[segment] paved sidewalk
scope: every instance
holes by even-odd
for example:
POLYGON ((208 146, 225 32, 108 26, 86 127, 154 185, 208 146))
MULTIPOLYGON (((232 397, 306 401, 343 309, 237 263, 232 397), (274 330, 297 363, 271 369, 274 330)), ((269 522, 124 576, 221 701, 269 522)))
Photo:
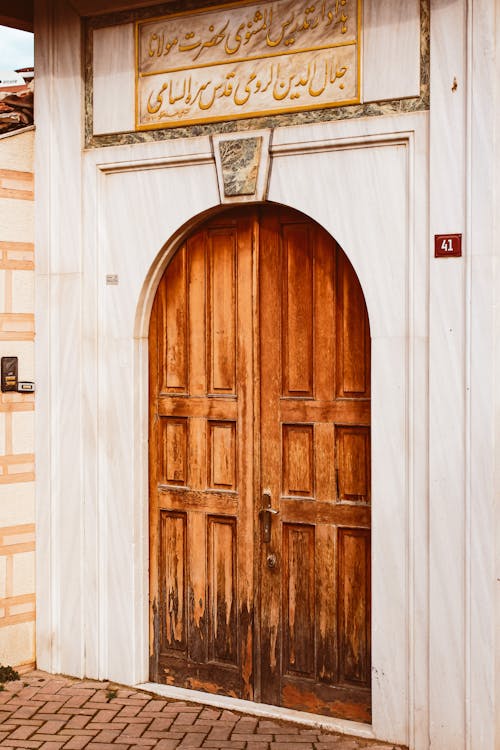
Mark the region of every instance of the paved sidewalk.
POLYGON ((19 681, 6 683, 0 694, 0 747, 42 750, 141 750, 187 750, 191 748, 208 748, 212 750, 356 750, 392 750, 392 745, 355 739, 291 723, 259 718, 205 706, 155 697, 141 691, 115 686, 111 683, 67 678, 36 671, 23 676, 19 681))

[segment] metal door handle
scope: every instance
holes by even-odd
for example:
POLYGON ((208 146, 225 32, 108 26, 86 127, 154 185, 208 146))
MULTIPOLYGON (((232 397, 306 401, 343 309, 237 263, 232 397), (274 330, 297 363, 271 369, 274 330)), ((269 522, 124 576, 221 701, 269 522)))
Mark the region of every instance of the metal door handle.
POLYGON ((272 508, 271 505, 272 496, 269 488, 262 491, 263 506, 259 512, 263 519, 262 530, 263 543, 269 543, 271 540, 271 531, 272 515, 279 515, 279 510, 272 508))

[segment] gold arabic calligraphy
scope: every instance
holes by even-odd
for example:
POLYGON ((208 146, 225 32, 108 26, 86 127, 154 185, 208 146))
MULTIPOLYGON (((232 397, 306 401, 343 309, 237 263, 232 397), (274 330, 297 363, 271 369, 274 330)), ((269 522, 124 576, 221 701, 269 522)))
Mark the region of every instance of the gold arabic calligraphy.
POLYGON ((201 31, 190 30, 185 33, 176 34, 164 29, 150 33, 148 43, 148 57, 157 57, 168 56, 174 50, 183 53, 193 52, 191 62, 196 62, 207 49, 219 48, 228 56, 232 56, 241 51, 249 52, 255 42, 263 43, 269 48, 273 49, 278 47, 291 48, 307 32, 312 32, 320 25, 331 30, 338 26, 341 34, 347 34, 349 17, 346 11, 347 0, 336 0, 332 2, 323 1, 307 5, 298 12, 292 8, 283 21, 281 20, 276 6, 258 8, 253 14, 236 25, 240 19, 232 23, 230 18, 221 21, 218 27, 213 23, 201 31))
POLYGON ((229 119, 334 105, 359 101, 359 62, 360 0, 259 0, 137 22, 137 128, 142 129, 229 119))
POLYGON ((251 72, 245 77, 238 76, 234 69, 218 78, 213 77, 200 83, 193 80, 193 74, 188 74, 176 79, 172 77, 165 81, 157 92, 151 91, 147 103, 148 114, 166 118, 186 115, 194 108, 203 111, 209 111, 219 99, 228 98, 238 107, 246 106, 250 98, 270 93, 275 102, 281 102, 287 98, 291 101, 299 99, 303 91, 311 97, 320 97, 327 89, 338 81, 340 90, 344 88, 343 78, 349 70, 347 66, 337 66, 334 57, 330 55, 319 61, 310 61, 302 71, 283 74, 282 65, 278 62, 271 62, 261 73, 251 72), (179 103, 181 105, 173 109, 168 109, 179 103))

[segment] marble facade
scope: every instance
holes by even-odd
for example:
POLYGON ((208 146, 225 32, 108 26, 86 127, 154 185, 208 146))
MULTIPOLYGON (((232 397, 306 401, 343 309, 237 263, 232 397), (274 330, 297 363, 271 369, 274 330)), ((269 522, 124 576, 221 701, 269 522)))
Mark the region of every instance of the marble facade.
POLYGON ((347 253, 362 283, 372 332, 373 662, 373 723, 368 727, 341 721, 329 723, 346 732, 404 744, 415 750, 494 750, 500 744, 500 518, 499 514, 500 416, 497 294, 495 220, 500 172, 494 141, 500 122, 495 104, 500 76, 495 4, 485 0, 430 0, 430 56, 421 61, 428 34, 427 3, 363 0, 361 101, 342 117, 343 108, 223 123, 137 133, 134 127, 134 22, 141 14, 158 15, 158 9, 133 9, 82 19, 67 0, 41 0, 36 11, 37 54, 36 353, 37 373, 37 659, 40 669, 135 684, 148 680, 148 425, 147 335, 150 311, 157 283, 183 236, 224 203, 262 199, 296 208, 323 225, 347 253), (251 168, 242 183, 224 177, 224 144, 247 139, 260 143, 260 150, 235 146, 251 168), (462 233, 464 250, 462 258, 434 259, 434 234, 462 233))

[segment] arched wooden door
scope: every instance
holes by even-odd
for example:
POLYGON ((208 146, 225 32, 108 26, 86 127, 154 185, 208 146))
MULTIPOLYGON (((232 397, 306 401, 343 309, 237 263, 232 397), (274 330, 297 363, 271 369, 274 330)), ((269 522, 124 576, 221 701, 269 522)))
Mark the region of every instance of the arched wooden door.
POLYGON ((253 208, 229 212, 203 225, 179 248, 166 270, 155 297, 150 324, 150 554, 151 680, 360 721, 370 721, 370 335, 365 303, 359 282, 345 254, 325 231, 299 213, 274 207, 253 208))

